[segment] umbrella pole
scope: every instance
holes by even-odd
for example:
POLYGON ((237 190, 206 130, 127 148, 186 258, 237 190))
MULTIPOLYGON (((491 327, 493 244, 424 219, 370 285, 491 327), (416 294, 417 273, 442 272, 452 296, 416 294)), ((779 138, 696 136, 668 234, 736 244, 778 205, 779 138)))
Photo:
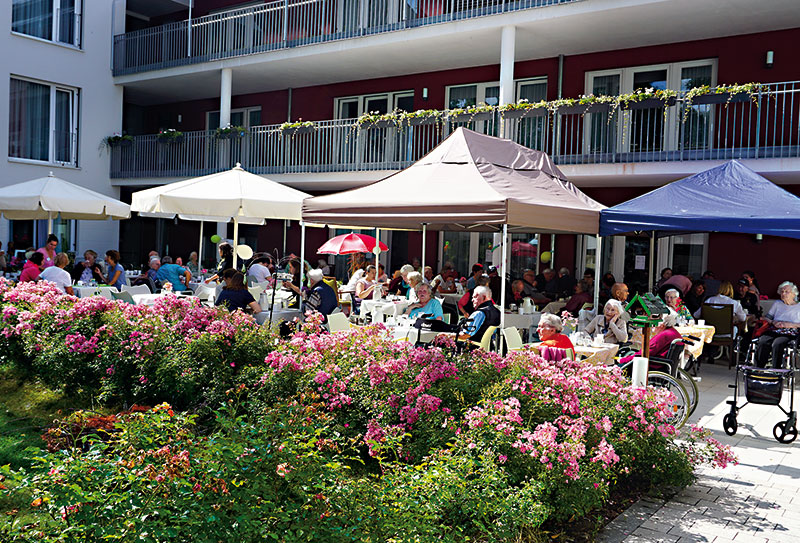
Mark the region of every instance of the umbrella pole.
POLYGON ((500 296, 501 306, 500 313, 501 317, 500 328, 501 331, 498 340, 499 352, 502 353, 503 335, 503 331, 505 328, 505 313, 506 291, 506 279, 507 269, 506 265, 507 259, 507 251, 508 225, 504 223, 503 228, 502 253, 501 278, 501 291, 500 296))
POLYGON ((601 276, 602 243, 602 237, 598 234, 596 238, 595 274, 594 281, 595 286, 594 293, 594 306, 596 315, 600 315, 599 302, 599 296, 601 276))
POLYGON ((48 214, 47 235, 49 235, 53 233, 53 228, 52 230, 53 222, 53 217, 52 212, 48 212, 48 214))
POLYGON ((649 259, 649 267, 648 271, 649 287, 651 292, 655 291, 654 290, 654 263, 655 241, 655 231, 652 231, 650 236, 649 259))
POLYGON ((198 254, 198 275, 202 274, 201 269, 202 271, 202 262, 203 240, 203 221, 200 221, 199 247, 198 254))
POLYGON ((424 273, 426 262, 425 255, 426 257, 426 242, 427 224, 422 222, 422 248, 421 265, 422 269, 420 270, 424 277, 424 273))
POLYGON ((302 294, 302 290, 304 282, 305 274, 305 261, 304 257, 305 253, 305 239, 306 229, 304 221, 300 221, 301 231, 300 263, 300 284, 299 286, 301 293, 299 297, 299 305, 300 311, 302 316, 304 312, 304 300, 302 294))
POLYGON ((237 253, 238 241, 238 218, 234 216, 233 249, 233 269, 237 269, 238 257, 237 253))

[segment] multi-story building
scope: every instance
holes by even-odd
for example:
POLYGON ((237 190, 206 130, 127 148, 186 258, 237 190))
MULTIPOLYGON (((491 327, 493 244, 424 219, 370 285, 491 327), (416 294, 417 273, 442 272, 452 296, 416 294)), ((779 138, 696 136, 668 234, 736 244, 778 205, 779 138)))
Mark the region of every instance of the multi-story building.
MULTIPOLYGON (((119 188, 123 200, 138 189, 227 168, 239 162, 249 170, 316 194, 346 189, 377 180, 414 162, 459 126, 506 137, 549 153, 573 183, 605 205, 614 205, 670 181, 735 158, 794 193, 800 177, 800 87, 794 45, 800 37, 800 13, 795 0, 774 0, 768 3, 739 0, 387 0, 278 0, 274 1, 194 0, 116 0, 94 12, 101 28, 114 28, 110 74, 107 65, 94 67, 103 74, 91 85, 123 99, 123 121, 81 117, 84 123, 110 123, 94 140, 121 129, 134 136, 131 145, 113 147, 101 181, 119 188), (508 120, 496 112, 459 121, 448 119, 415 126, 364 126, 356 119, 368 112, 443 110, 483 103, 493 105, 594 95, 620 95, 648 88, 673 89, 678 95, 665 106, 552 108, 543 115, 508 120), (689 92, 692 88, 750 82, 766 84, 755 92, 723 101, 689 92), (313 129, 284 129, 283 122, 314 121, 313 129), (229 125, 245 127, 230 138, 216 130, 229 125), (183 132, 178 139, 159 138, 158 133, 169 128, 183 132), (125 13, 124 30, 111 13, 125 13)), ((708 268, 733 279, 744 269, 754 269, 768 290, 790 275, 799 245, 790 240, 742 235, 689 233, 659 241, 656 268, 671 266, 696 275, 708 268), (772 266, 773 261, 788 262, 788 267, 772 266)), ((182 255, 196 246, 199 224, 138 218, 121 222, 120 243, 125 259, 135 260, 152 247, 182 255)), ((427 262, 454 261, 462 271, 472 262, 487 259, 495 241, 491 234, 429 233, 427 262)), ((604 244, 601 267, 635 284, 641 282, 645 271, 636 269, 649 245, 647 238, 628 235, 604 244)), ((272 222, 263 227, 244 227, 239 235, 260 251, 297 250, 298 226, 272 222)), ((556 236, 553 264, 579 270, 595 262, 593 238, 581 236, 556 236)), ((421 254, 420 234, 388 231, 390 269, 421 254)), ((528 237, 521 238, 511 264, 518 269, 536 262, 528 237)), ((311 230, 307 259, 329 232, 311 230)), ((538 239, 540 250, 551 250, 549 236, 538 239)), ((44 80, 64 84, 73 80, 40 75, 44 80)), ((18 61, 48 71, 53 63, 33 63, 18 61)), ((14 5, 51 3, 15 0, 14 5)))
MULTIPOLYGON (((3 4, 0 37, 0 76, 4 78, 0 88, 0 152, 0 183, 4 186, 47 176, 51 171, 55 176, 117 198, 120 190, 110 184, 108 151, 101 146, 104 138, 122 129, 123 88, 115 84, 112 75, 112 36, 125 30, 125 9, 115 13, 112 2, 92 0, 14 0, 3 4)), ((118 223, 111 221, 72 221, 56 220, 53 228, 61 241, 59 250, 78 251, 93 248, 99 252, 118 246, 118 223)), ((16 250, 42 246, 47 235, 47 221, 9 221, 3 218, 0 222, 0 242, 14 241, 16 250)))

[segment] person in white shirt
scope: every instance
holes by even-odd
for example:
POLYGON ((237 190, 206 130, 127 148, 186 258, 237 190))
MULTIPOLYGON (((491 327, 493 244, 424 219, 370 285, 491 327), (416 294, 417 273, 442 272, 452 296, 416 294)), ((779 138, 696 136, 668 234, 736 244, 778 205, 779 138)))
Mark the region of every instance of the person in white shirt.
POLYGON ((67 254, 62 252, 57 254, 54 260, 54 265, 45 269, 39 276, 40 279, 54 283, 63 292, 67 294, 74 295, 74 291, 72 285, 72 278, 68 272, 64 269, 69 262, 69 258, 67 254))
MULTIPOLYGON (((702 304, 725 305, 733 305, 733 319, 734 325, 746 322, 747 315, 742 307, 741 303, 733 298, 734 293, 732 284, 728 281, 725 281, 720 284, 718 294, 704 300, 702 304)), ((700 318, 702 311, 702 305, 694 314, 694 318, 700 318)), ((737 332, 737 328, 734 328, 734 336, 737 332)))
POLYGON ((261 255, 248 267, 248 277, 252 278, 255 282, 260 283, 267 281, 271 277, 271 273, 268 267, 265 265, 267 258, 261 255))

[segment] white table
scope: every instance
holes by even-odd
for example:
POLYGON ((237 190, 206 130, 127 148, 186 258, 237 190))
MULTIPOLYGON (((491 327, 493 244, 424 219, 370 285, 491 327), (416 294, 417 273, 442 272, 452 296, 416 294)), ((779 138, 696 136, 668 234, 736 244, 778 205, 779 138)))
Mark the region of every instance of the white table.
POLYGON ((384 322, 387 317, 391 316, 396 318, 404 313, 410 304, 409 300, 403 299, 392 300, 384 299, 378 300, 366 299, 361 301, 360 315, 365 318, 367 314, 371 314, 373 322, 384 322))
POLYGON ((517 312, 505 312, 504 319, 506 329, 507 327, 514 327, 523 330, 527 330, 538 325, 538 323, 541 317, 541 313, 536 312, 528 314, 520 314, 517 312))
POLYGON ((407 341, 413 344, 417 343, 418 340, 423 343, 430 343, 439 335, 446 332, 442 332, 422 331, 415 328, 408 323, 404 323, 404 324, 393 327, 389 330, 395 341, 407 341))
MULTIPOLYGON (((272 313, 272 322, 275 323, 282 321, 290 321, 296 318, 301 318, 301 312, 297 309, 279 309, 275 308, 272 313)), ((263 325, 269 322, 270 312, 267 310, 254 315, 259 325, 263 325)))
POLYGON ((156 301, 160 298, 166 297, 168 294, 135 294, 131 296, 137 305, 154 305, 156 301))
POLYGON ((436 293, 433 295, 439 298, 443 298, 445 302, 455 306, 457 306, 458 301, 460 301, 464 294, 452 293, 436 293))
POLYGON ((101 287, 97 286, 74 286, 73 289, 76 297, 83 298, 94 296, 102 296, 109 299, 114 299, 112 293, 120 292, 116 287, 104 286, 101 287))

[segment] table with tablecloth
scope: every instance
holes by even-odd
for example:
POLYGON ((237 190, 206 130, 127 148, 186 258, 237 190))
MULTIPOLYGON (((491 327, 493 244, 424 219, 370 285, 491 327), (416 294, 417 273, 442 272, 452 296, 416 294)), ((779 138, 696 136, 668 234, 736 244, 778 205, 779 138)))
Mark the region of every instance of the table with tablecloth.
MULTIPOLYGON (((710 325, 696 325, 676 326, 676 330, 685 338, 689 339, 689 336, 699 337, 700 341, 691 340, 693 344, 687 345, 686 351, 695 357, 695 359, 699 358, 703 351, 704 345, 712 341, 715 331, 715 327, 710 325)), ((631 337, 632 346, 637 350, 641 350, 643 339, 642 328, 636 328, 631 337)))
POLYGON ((360 316, 365 318, 368 314, 372 316, 372 322, 385 322, 386 318, 391 317, 396 318, 403 314, 410 304, 409 300, 400 298, 394 299, 381 299, 377 300, 371 299, 366 299, 361 301, 360 316))

